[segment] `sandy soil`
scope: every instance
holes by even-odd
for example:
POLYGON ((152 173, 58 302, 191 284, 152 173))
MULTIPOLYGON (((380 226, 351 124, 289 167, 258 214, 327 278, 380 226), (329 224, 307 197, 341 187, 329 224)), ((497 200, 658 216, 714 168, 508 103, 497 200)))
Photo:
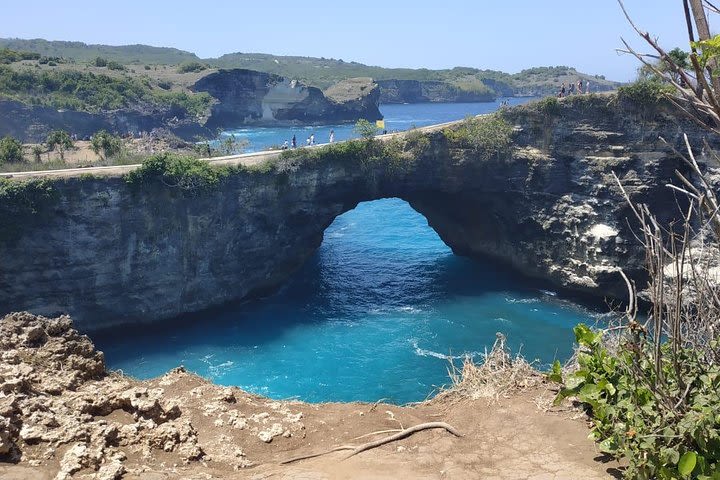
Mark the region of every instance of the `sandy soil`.
MULTIPOLYGON (((126 472, 121 478, 128 480, 203 479, 211 478, 312 480, 331 479, 556 479, 609 479, 619 465, 604 462, 594 443, 587 438, 588 429, 583 416, 573 411, 551 412, 537 407, 537 398, 552 394, 541 389, 533 389, 496 401, 451 398, 403 407, 385 404, 343 403, 311 404, 270 400, 231 388, 218 387, 194 375, 181 371, 175 371, 149 382, 130 382, 151 389, 162 388, 164 401, 181 405, 184 419, 192 424, 205 454, 199 461, 181 461, 175 454, 154 450, 150 453, 124 448, 126 472), (280 462, 298 456, 324 451, 340 445, 356 445, 392 434, 388 433, 357 438, 368 433, 405 428, 422 422, 448 422, 464 436, 457 438, 442 430, 428 430, 345 460, 346 452, 338 452, 285 465, 280 462), (259 437, 273 431, 271 441, 267 442, 259 437)), ((63 453, 59 451, 40 466, 30 467, 24 461, 17 465, 0 464, 0 478, 7 480, 52 480, 58 472, 63 453)), ((132 424, 132 416, 120 410, 94 420, 132 424)), ((76 472, 72 478, 102 478, 90 468, 76 472)), ((36 450, 26 449, 24 458, 42 458, 45 447, 38 446, 36 450)))

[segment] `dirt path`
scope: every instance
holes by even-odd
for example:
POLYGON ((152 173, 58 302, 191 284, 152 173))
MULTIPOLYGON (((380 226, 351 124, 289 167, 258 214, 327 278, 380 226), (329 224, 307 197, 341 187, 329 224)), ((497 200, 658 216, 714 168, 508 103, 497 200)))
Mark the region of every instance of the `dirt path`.
MULTIPOLYGON (((26 179, 31 178, 66 178, 84 175, 105 176, 119 176, 138 168, 141 164, 133 164, 129 165, 105 166, 70 168, 65 168, 53 170, 42 170, 0 173, 0 178, 26 179)), ((280 156, 282 150, 273 150, 260 152, 203 159, 214 165, 241 165, 250 166, 259 164, 269 160, 273 160, 280 156)), ((428 133, 442 129, 459 122, 455 121, 420 128, 416 130, 428 133)), ((375 137, 384 142, 405 132, 398 132, 375 137)), ((300 150, 320 148, 329 144, 319 144, 311 147, 301 147, 300 150)))

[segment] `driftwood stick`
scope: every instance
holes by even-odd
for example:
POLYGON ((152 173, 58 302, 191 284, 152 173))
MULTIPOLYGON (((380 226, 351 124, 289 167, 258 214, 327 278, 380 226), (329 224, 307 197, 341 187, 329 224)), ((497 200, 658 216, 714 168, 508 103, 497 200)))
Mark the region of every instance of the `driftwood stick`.
POLYGON ((357 447, 353 446, 340 446, 332 449, 317 453, 300 456, 291 458, 280 462, 281 465, 292 463, 298 461, 317 457, 325 455, 331 453, 344 450, 353 450, 357 447))
POLYGON ((403 439, 413 434, 423 430, 440 428, 444 429, 456 437, 462 437, 462 435, 453 427, 446 423, 442 422, 428 422, 410 427, 388 437, 364 444, 356 447, 345 459, 346 459, 363 452, 395 441, 403 439))
MULTIPOLYGON (((281 465, 292 463, 298 461, 317 457, 338 451, 349 450, 353 450, 345 459, 374 448, 396 441, 406 438, 420 431, 431 429, 443 429, 457 437, 463 437, 455 428, 448 424, 443 422, 429 422, 416 425, 410 428, 404 429, 395 434, 388 437, 356 446, 349 445, 339 446, 322 452, 295 457, 280 462, 281 465)), ((364 436, 382 433, 386 431, 373 432, 364 436)))
POLYGON ((352 440, 357 440, 368 437, 381 434, 394 433, 400 432, 403 430, 401 429, 389 429, 387 430, 383 430, 372 432, 353 438, 352 440))

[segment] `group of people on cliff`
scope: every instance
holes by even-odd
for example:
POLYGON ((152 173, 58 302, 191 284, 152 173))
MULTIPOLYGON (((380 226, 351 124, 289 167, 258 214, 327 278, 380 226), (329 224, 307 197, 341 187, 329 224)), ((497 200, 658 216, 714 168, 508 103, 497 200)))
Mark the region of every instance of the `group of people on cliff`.
MULTIPOLYGON (((297 138, 294 134, 291 141, 285 140, 281 148, 282 150, 286 150, 289 148, 297 148, 297 138)), ((306 146, 311 146, 316 145, 315 138, 315 134, 311 132, 311 135, 307 137, 306 142, 306 146)), ((334 130, 331 130, 329 134, 329 143, 334 143, 335 139, 335 135, 334 130)))
POLYGON ((558 93, 558 98, 563 98, 563 97, 575 94, 586 94, 590 93, 590 83, 588 80, 583 86, 583 80, 579 78, 576 84, 569 82, 568 88, 566 90, 566 83, 562 81, 562 84, 558 93))

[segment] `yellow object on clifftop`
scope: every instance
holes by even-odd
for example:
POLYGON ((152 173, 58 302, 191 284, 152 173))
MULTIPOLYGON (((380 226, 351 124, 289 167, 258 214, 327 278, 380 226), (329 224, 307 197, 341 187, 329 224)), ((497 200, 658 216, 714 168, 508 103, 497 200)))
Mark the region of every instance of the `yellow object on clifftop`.
POLYGON ((379 129, 385 129, 385 121, 383 120, 377 120, 376 123, 376 127, 379 129))

